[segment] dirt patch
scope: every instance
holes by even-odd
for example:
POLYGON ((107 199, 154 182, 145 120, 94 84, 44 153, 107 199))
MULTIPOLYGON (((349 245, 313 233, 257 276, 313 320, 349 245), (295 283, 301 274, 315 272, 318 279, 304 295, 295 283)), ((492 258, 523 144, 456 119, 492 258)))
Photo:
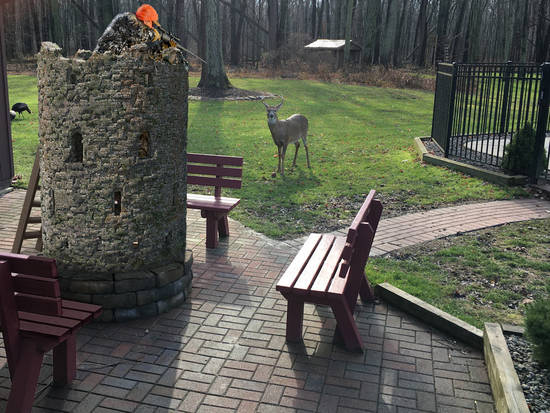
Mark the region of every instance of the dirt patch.
POLYGON ((272 98, 277 96, 267 92, 246 90, 237 88, 221 89, 204 89, 196 87, 189 90, 189 100, 227 100, 231 101, 238 100, 260 100, 263 98, 272 98))

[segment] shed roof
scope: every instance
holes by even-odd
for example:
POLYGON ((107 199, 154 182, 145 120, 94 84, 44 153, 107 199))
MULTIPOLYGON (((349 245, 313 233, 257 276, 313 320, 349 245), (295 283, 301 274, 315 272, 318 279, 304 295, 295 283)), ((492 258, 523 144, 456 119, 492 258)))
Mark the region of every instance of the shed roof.
MULTIPOLYGON (((318 39, 313 42, 304 47, 308 49, 323 50, 337 50, 344 49, 345 45, 345 39, 318 39)), ((359 50, 362 48, 351 40, 351 50, 359 50)))

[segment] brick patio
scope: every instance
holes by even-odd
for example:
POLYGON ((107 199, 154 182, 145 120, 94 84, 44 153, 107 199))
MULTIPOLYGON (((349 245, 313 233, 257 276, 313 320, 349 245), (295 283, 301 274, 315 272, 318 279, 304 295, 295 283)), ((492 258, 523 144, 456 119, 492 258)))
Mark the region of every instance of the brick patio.
MULTIPOLYGON (((419 321, 383 304, 359 304, 356 308, 357 322, 366 347, 365 354, 350 353, 331 343, 335 323, 329 308, 306 305, 303 345, 286 345, 285 336, 286 302, 274 288, 275 283, 295 254, 297 243, 270 240, 230 220, 231 238, 222 241, 218 249, 211 251, 204 248, 205 224, 197 212, 188 211, 188 246, 194 253, 193 296, 181 307, 154 318, 118 324, 93 324, 79 332, 78 377, 69 388, 51 388, 51 359, 47 358, 42 373, 34 411, 39 412, 226 412, 283 412, 290 411, 351 412, 493 412, 493 402, 482 354, 430 328, 419 321)), ((25 191, 15 191, 0 197, 0 249, 10 249, 25 191)), ((0 409, 4 404, 11 386, 4 351, 0 348, 0 409)), ((528 205, 540 215, 550 208, 547 202, 541 208, 528 205)), ((28 244, 24 250, 31 253, 33 244, 28 244)))

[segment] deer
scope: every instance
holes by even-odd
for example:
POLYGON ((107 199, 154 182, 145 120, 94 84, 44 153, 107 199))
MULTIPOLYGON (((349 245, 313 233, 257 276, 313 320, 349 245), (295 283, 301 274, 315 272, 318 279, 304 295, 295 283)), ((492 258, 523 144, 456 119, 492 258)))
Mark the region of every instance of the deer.
POLYGON ((300 138, 303 143, 306 152, 307 166, 311 169, 309 157, 307 141, 308 121, 306 117, 300 114, 294 114, 284 120, 279 120, 277 114, 284 102, 284 98, 281 96, 281 103, 275 106, 270 106, 265 103, 263 98, 261 100, 265 107, 267 112, 267 122, 274 142, 278 149, 278 170, 271 175, 276 176, 277 171, 284 177, 284 160, 288 144, 294 143, 296 148, 292 167, 293 169, 296 164, 297 155, 300 144, 300 138))

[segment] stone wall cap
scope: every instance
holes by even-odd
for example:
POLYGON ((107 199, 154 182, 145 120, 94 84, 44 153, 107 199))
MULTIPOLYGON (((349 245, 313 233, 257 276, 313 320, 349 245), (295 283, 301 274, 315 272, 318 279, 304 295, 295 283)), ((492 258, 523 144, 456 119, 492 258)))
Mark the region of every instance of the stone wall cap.
POLYGON ((55 43, 46 41, 42 42, 40 52, 38 53, 44 54, 42 53, 57 55, 55 56, 60 56, 62 51, 61 47, 55 43))

